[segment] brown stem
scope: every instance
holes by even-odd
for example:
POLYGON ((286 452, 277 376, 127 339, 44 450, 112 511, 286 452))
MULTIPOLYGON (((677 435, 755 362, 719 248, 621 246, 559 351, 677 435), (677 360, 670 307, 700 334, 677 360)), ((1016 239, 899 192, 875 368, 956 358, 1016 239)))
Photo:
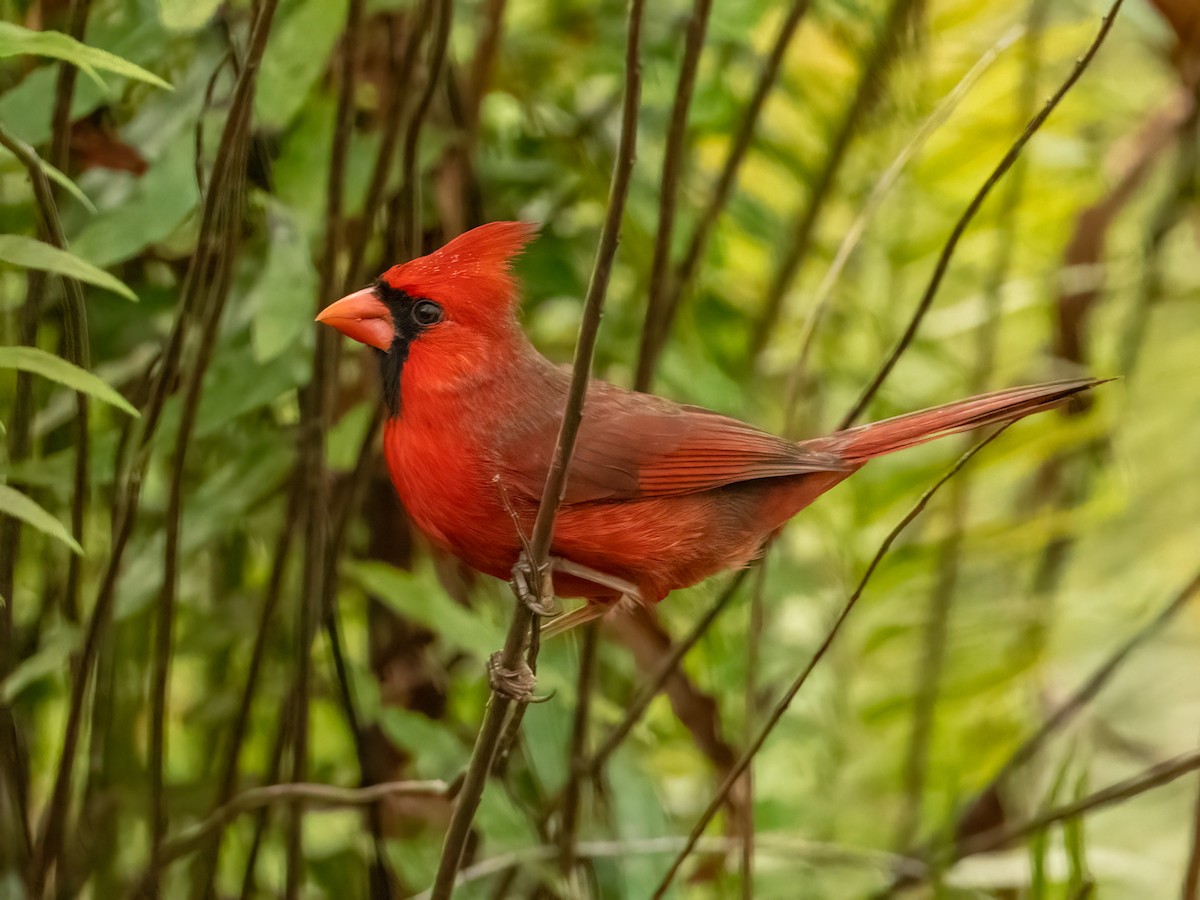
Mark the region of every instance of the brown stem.
POLYGON ((634 385, 634 390, 645 391, 651 388, 655 369, 670 326, 670 317, 665 306, 667 299, 666 289, 687 128, 687 121, 712 4, 711 0, 696 0, 687 25, 684 50, 668 128, 659 194, 658 218, 645 318, 642 331, 634 385))
POLYGON ((422 234, 419 195, 419 180, 416 168, 419 140, 424 123, 441 77, 449 38, 453 7, 451 0, 430 0, 435 15, 427 77, 405 131, 402 153, 402 178, 400 194, 408 241, 401 247, 409 259, 419 256, 422 234))
POLYGON ((700 217, 683 256, 667 286, 668 292, 661 305, 660 337, 655 339, 664 344, 683 296, 695 275, 713 228, 729 199, 741 165, 750 147, 762 109, 775 82, 789 46, 810 5, 809 0, 793 0, 760 73, 709 200, 700 217))
MULTIPOLYGON (((279 536, 265 590, 243 688, 231 728, 220 772, 214 809, 227 804, 233 796, 237 785, 241 749, 248 729, 253 700, 257 690, 268 638, 282 589, 292 546, 296 537, 299 507, 298 479, 294 478, 288 494, 284 524, 279 536)), ((222 831, 219 826, 211 834, 197 861, 192 898, 196 900, 212 896, 214 879, 219 856, 222 831)))
MULTIPOLYGON (((325 436, 330 422, 338 346, 328 328, 318 332, 311 382, 302 393, 300 476, 309 502, 304 543, 304 569, 296 634, 296 714, 292 744, 291 780, 299 782, 307 780, 309 741, 309 707, 312 675, 311 650, 316 628, 321 620, 329 535, 325 520, 328 508, 329 487, 325 469, 325 436)), ((340 283, 338 267, 344 242, 344 200, 346 163, 354 122, 354 94, 361 50, 365 0, 350 0, 342 42, 332 148, 325 193, 325 236, 320 268, 316 307, 321 308, 340 283)), ((305 878, 303 848, 304 801, 300 797, 290 804, 286 833, 285 898, 297 900, 305 878)))
POLYGON ((813 181, 805 207, 795 224, 783 259, 770 284, 763 312, 752 332, 749 352, 752 363, 759 359, 779 319, 785 297, 810 248, 819 216, 832 191, 854 135, 879 95, 888 68, 900 49, 903 28, 919 0, 893 0, 872 51, 864 64, 853 96, 831 141, 822 165, 813 181))
POLYGON ((585 626, 580 659, 575 709, 573 713, 568 762, 568 777, 564 790, 560 814, 559 867, 565 879, 571 881, 575 864, 580 795, 587 761, 587 734, 592 690, 595 679, 596 659, 599 629, 596 621, 585 626))
POLYGON ((1008 847, 1053 825, 1078 818, 1090 812, 1120 803, 1153 789, 1170 783, 1183 776, 1200 769, 1200 750, 1194 750, 1153 766, 1135 776, 1089 795, 1077 801, 1047 811, 1025 822, 1006 828, 997 829, 981 834, 960 846, 955 854, 954 861, 1008 847))

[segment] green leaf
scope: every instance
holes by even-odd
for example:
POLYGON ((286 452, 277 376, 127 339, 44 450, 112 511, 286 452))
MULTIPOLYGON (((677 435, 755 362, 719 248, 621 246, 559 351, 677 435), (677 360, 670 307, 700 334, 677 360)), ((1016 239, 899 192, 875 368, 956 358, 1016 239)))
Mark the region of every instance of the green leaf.
POLYGON ((205 26, 220 5, 220 0, 158 0, 159 18, 165 28, 174 32, 194 32, 205 26))
MULTIPOLYGON (((39 157, 38 161, 49 179, 59 185, 83 205, 90 213, 94 214, 98 211, 94 204, 91 200, 73 180, 45 160, 39 157)), ((16 165, 21 166, 7 149, 2 150, 16 165)), ((22 166, 21 171, 25 171, 22 166)))
POLYGON ((254 312, 251 333, 255 359, 260 362, 272 360, 294 345, 305 331, 313 328, 312 298, 316 295, 318 280, 308 244, 295 217, 289 210, 273 204, 270 211, 270 242, 266 263, 246 302, 254 312))
POLYGON ((51 272, 80 280, 111 291, 136 302, 138 297, 121 281, 105 271, 71 253, 30 237, 18 235, 0 235, 0 261, 19 266, 51 272))
POLYGON ((34 31, 9 22, 0 22, 0 58, 29 54, 56 58, 75 65, 95 80, 100 81, 95 69, 107 71, 170 90, 169 84, 154 74, 131 62, 101 49, 88 46, 63 33, 52 31, 34 31))
POLYGON ((177 135, 141 178, 131 187, 129 195, 119 204, 104 210, 84 227, 72 241, 72 252, 98 266, 110 266, 139 254, 146 247, 166 239, 185 221, 195 208, 199 198, 194 169, 194 134, 189 130, 177 135))
POLYGON ((78 555, 83 555, 83 549, 61 522, 26 495, 8 485, 0 485, 0 512, 21 520, 63 543, 78 555))
POLYGON ((386 564, 375 562, 356 562, 343 564, 343 572, 367 592, 376 596, 390 608, 437 633, 450 646, 467 651, 480 658, 485 658, 500 645, 503 635, 475 614, 454 602, 428 571, 406 572, 386 564))
POLYGON ((68 660, 78 647, 82 636, 82 631, 78 628, 68 626, 54 629, 45 639, 36 653, 18 665, 0 684, 0 703, 10 705, 30 685, 64 671, 68 660))
POLYGON ((310 92, 327 68, 328 60, 339 35, 346 15, 346 0, 304 0, 292 6, 290 13, 280 15, 271 32, 257 81, 255 101, 255 126, 271 131, 285 129, 303 108, 310 92))
POLYGON ((138 411, 117 391, 93 373, 63 359, 38 348, 19 346, 0 347, 0 368, 16 369, 37 374, 110 404, 135 417, 139 416, 138 411))

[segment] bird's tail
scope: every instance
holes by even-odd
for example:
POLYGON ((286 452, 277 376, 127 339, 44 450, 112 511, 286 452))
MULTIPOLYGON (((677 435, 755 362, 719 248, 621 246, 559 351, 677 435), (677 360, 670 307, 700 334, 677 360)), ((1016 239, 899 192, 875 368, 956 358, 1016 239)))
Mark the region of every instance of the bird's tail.
POLYGON ((989 393, 841 431, 812 443, 827 451, 832 450, 849 464, 861 464, 872 458, 910 447, 950 434, 967 431, 984 426, 1013 421, 1054 406, 1077 394, 1110 379, 1075 379, 1014 388, 989 393))

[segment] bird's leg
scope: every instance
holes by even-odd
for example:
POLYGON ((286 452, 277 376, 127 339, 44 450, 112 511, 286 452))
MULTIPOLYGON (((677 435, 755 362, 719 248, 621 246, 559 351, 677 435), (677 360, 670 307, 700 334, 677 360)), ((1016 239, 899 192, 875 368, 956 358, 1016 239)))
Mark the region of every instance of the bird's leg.
POLYGON ((644 602, 637 586, 631 582, 621 578, 560 557, 551 557, 550 562, 552 569, 557 572, 583 579, 600 586, 609 588, 635 601, 644 602))
POLYGON ((552 565, 549 561, 535 571, 534 567, 527 553, 522 551, 512 571, 511 584, 516 594, 532 613, 541 616, 551 616, 556 612, 553 602, 553 592, 551 574, 552 565), (539 599, 539 593, 534 586, 540 583, 542 588, 541 595, 545 600, 539 599))

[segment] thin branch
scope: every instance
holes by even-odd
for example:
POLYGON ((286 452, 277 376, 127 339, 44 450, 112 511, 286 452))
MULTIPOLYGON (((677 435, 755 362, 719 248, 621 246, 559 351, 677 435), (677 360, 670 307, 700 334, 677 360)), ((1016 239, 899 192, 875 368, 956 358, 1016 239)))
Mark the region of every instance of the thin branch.
POLYGON ((675 644, 670 655, 664 658, 659 666, 628 706, 622 721, 615 726, 595 752, 588 765, 586 774, 590 778, 596 777, 608 759, 627 737, 689 651, 698 643, 733 597, 747 576, 749 569, 742 569, 737 572, 704 616, 698 620, 685 638, 675 644))
MULTIPOLYGON (((307 780, 312 643, 322 615, 329 534, 326 525, 329 489, 325 468, 325 437, 330 421, 339 345, 327 328, 318 331, 311 381, 302 393, 300 477, 309 502, 305 532, 303 582, 299 600, 295 646, 297 690, 296 715, 293 738, 291 780, 299 782, 307 780)), ((365 0, 350 0, 343 34, 332 147, 325 192, 325 232, 315 304, 320 308, 340 283, 338 267, 345 237, 344 200, 346 165, 354 122, 354 93, 362 44, 362 28, 365 0)), ((286 835, 286 871, 284 896, 289 900, 297 900, 304 882, 303 833, 304 804, 299 797, 290 804, 286 835)))
MULTIPOLYGON (((759 565, 751 597, 746 656, 746 670, 744 692, 744 708, 743 739, 747 747, 752 741, 757 723, 759 703, 759 675, 762 640, 764 630, 766 578, 769 555, 769 548, 759 565)), ((754 900, 755 818, 754 813, 755 775, 753 761, 750 761, 744 777, 745 796, 743 802, 744 815, 741 824, 741 892, 743 900, 754 900)))
MULTIPOLYGON (((239 704, 230 729, 224 760, 221 767, 214 807, 218 809, 231 801, 237 785, 241 750, 248 729, 254 697, 257 691, 268 638, 280 597, 290 555, 295 540, 299 518, 299 479, 295 477, 288 495, 284 523, 279 535, 263 599, 239 704)), ((217 827, 197 861, 197 873, 194 881, 193 900, 200 900, 211 895, 220 850, 221 830, 217 827)))
POLYGON ((1023 742, 972 801, 959 813, 957 830, 961 833, 964 824, 983 803, 996 794, 1007 779, 1036 755, 1052 735, 1058 732, 1078 715, 1102 689, 1130 655, 1162 630, 1200 591, 1200 571, 1150 620, 1114 651, 1070 697, 1045 721, 1037 731, 1023 742))
POLYGON ((1108 35, 1124 0, 1114 0, 1091 44, 1075 64, 1067 78, 1030 122, 977 192, 955 225, 938 259, 932 276, 904 332, 880 368, 872 378, 853 407, 838 426, 838 431, 850 427, 863 413, 903 353, 907 350, 932 304, 948 269, 950 261, 969 225, 992 190, 1012 167, 1029 141, 1045 122, 1086 70, 1108 35))
MULTIPOLYGON (((293 682, 279 710, 273 743, 270 751, 264 780, 271 784, 280 781, 285 763, 285 752, 290 741, 295 722, 297 697, 296 682, 293 682)), ((248 900, 257 894, 255 886, 258 857, 269 820, 270 806, 260 808, 255 817, 252 834, 244 864, 239 900, 248 900)))
MULTIPOLYGON (((90 437, 88 429, 88 399, 82 394, 76 394, 76 436, 71 517, 73 537, 82 545, 90 480, 90 437)), ((52 121, 50 163, 61 171, 67 171, 71 131, 70 114, 78 68, 65 62, 58 68, 55 101, 52 121)), ((76 282, 76 288, 66 287, 69 303, 67 320, 75 319, 74 328, 84 332, 75 337, 78 349, 74 362, 86 366, 90 351, 86 328, 86 309, 83 305, 82 287, 76 282)), ((82 557, 72 554, 68 559, 67 579, 62 608, 69 621, 77 624, 79 615, 79 596, 82 578, 82 557)), ((69 12, 67 33, 77 40, 83 40, 91 5, 90 0, 71 0, 69 12)), ((68 335, 67 346, 73 341, 68 335)))
POLYGON ((1200 900, 1200 789, 1198 789, 1194 806, 1191 843, 1181 896, 1181 900, 1200 900))
POLYGON ((163 843, 161 855, 162 865, 167 865, 205 845, 209 839, 242 814, 258 810, 277 803, 292 803, 303 800, 317 805, 315 811, 323 809, 340 809, 375 805, 383 800, 403 796, 444 796, 449 790, 447 783, 439 780, 386 782, 359 788, 350 788, 317 783, 289 782, 249 789, 235 796, 214 811, 197 825, 163 843))
MULTIPOLYGON (((4 791, 13 806, 18 855, 23 864, 34 855, 28 807, 28 761, 12 711, 6 704, 0 710, 0 754, 7 781, 4 791)), ((0 127, 0 144, 10 151, 25 168, 32 185, 41 231, 53 246, 67 251, 67 241, 50 182, 35 150, 0 127)), ((0 613, 0 680, 15 666, 12 618, 14 575, 21 531, 18 519, 0 515, 0 535, 4 549, 0 566, 0 597, 6 598, 0 613)), ((82 392, 76 394, 74 476, 72 496, 72 533, 77 542, 82 542, 88 485, 88 400, 82 392)), ((65 358, 84 368, 89 368, 86 310, 81 282, 65 276, 62 281, 66 298, 64 309, 65 358)), ((32 386, 29 373, 18 373, 9 445, 9 462, 25 459, 31 448, 29 429, 32 417, 32 386)), ((22 309, 19 338, 23 344, 34 345, 41 316, 45 277, 37 272, 30 274, 27 299, 22 309)), ((74 556, 68 567, 67 609, 78 606, 79 568, 74 556)))
POLYGON ((760 749, 816 666, 827 652, 885 555, 902 531, 922 512, 936 492, 962 469, 973 457, 1005 431, 1010 423, 1006 423, 978 443, 966 453, 933 485, 922 495, 916 503, 884 539, 853 592, 835 619, 825 637, 806 666, 772 710, 770 715, 758 731, 754 741, 747 747, 713 797, 692 830, 687 841, 660 882, 654 894, 656 900, 664 896, 678 871, 721 806, 725 797, 760 749))
POLYGON ((708 202, 700 216, 681 261, 675 268, 665 300, 661 303, 658 343, 664 344, 682 299, 696 273, 699 263, 716 222, 729 200, 741 165, 752 142, 758 121, 767 98, 774 85, 791 41, 810 6, 809 0, 793 0, 760 73, 708 202))
POLYGON ((869 223, 908 164, 934 132, 945 122, 978 80, 992 65, 1020 36, 1022 28, 1014 27, 1001 36, 974 64, 922 123, 909 141, 875 183, 855 220, 844 236, 816 291, 811 311, 807 316, 799 343, 800 348, 795 365, 789 379, 785 403, 786 433, 794 434, 800 401, 808 381, 807 368, 818 329, 832 300, 833 291, 850 259, 861 242, 869 223))
POLYGON ((1003 849, 1053 825, 1078 818, 1090 812, 1123 802, 1155 788, 1168 784, 1183 776, 1200 769, 1200 750, 1194 750, 1153 766, 1133 777, 1105 788, 1079 800, 1047 811, 1023 823, 1006 828, 1000 828, 981 834, 962 844, 955 853, 954 862, 971 856, 1003 849))
MULTIPOLYGON (((168 829, 164 779, 167 760, 166 734, 169 715, 168 706, 175 608, 178 585, 186 461, 200 404, 203 380, 214 354, 220 323, 232 282, 233 262, 240 234, 244 194, 242 178, 214 180, 211 188, 218 193, 213 199, 219 211, 214 220, 221 236, 207 260, 202 253, 196 258, 205 262, 203 271, 194 263, 184 284, 185 293, 193 289, 203 292, 205 302, 198 348, 185 369, 185 383, 170 475, 165 532, 163 579, 156 607, 154 651, 151 666, 150 758, 149 763, 150 805, 150 862, 146 892, 149 897, 159 896, 159 851, 168 829)), ((240 139, 231 143, 231 158, 225 161, 234 171, 244 171, 248 152, 251 108, 245 107, 235 120, 240 139)))
POLYGON ((595 678, 599 623, 594 621, 585 626, 580 659, 575 709, 573 713, 568 762, 568 777, 564 789, 560 815, 559 854, 558 863, 563 876, 570 882, 575 864, 580 795, 587 761, 587 733, 592 691, 595 678))
MULTIPOLYGON (((608 206, 586 299, 574 360, 571 383, 553 459, 544 488, 531 540, 533 556, 528 562, 535 575, 535 588, 541 600, 546 590, 541 573, 546 571, 557 509, 565 489, 567 472, 582 417, 582 411, 603 307, 616 250, 635 157, 639 103, 641 94, 640 43, 645 0, 630 0, 621 131, 610 190, 608 206)), ((479 732, 468 769, 445 839, 437 876, 431 893, 436 900, 444 900, 451 895, 473 818, 478 807, 512 700, 494 689, 479 732)), ((536 628, 535 617, 523 598, 515 595, 514 614, 499 661, 500 668, 517 671, 531 627, 536 628)))
MULTIPOLYGON (((812 865, 831 865, 877 869, 891 868, 914 873, 924 873, 924 864, 918 860, 867 848, 797 839, 782 835, 768 833, 760 836, 763 850, 792 860, 802 858, 812 865)), ((578 844, 578 857, 594 859, 673 853, 683 846, 686 839, 680 835, 615 841, 588 841, 578 844)), ((462 870, 455 886, 461 887, 488 877, 510 871, 525 864, 554 860, 558 848, 549 844, 522 849, 483 860, 462 870)), ((736 839, 728 837, 707 837, 701 839, 697 848, 701 853, 725 854, 736 847, 736 839)), ((430 900, 431 893, 427 891, 414 896, 411 900, 430 900)))
POLYGON ((417 170, 417 153, 421 131, 441 77, 449 39, 453 8, 452 0, 429 0, 435 15, 427 77, 412 114, 408 121, 403 140, 400 200, 408 233, 406 242, 401 244, 408 259, 419 255, 422 235, 419 191, 420 185, 417 170))
POLYGON ((634 390, 648 391, 652 384, 654 371, 670 326, 669 316, 663 304, 667 301, 666 288, 677 207, 678 190, 685 148, 688 115, 693 95, 698 67, 706 35, 713 0, 695 0, 692 13, 687 23, 684 50, 668 128, 659 193, 658 219, 650 279, 647 294, 647 307, 642 330, 634 384, 634 390))
MULTIPOLYGON (((385 199, 387 185, 399 141, 401 128, 405 120, 405 101, 408 95, 422 38, 428 29, 432 15, 433 0, 421 0, 416 9, 415 21, 409 23, 397 74, 391 82, 383 117, 383 131, 364 201, 360 239, 350 248, 350 258, 347 269, 347 283, 356 286, 364 279, 363 267, 366 252, 376 219, 385 199)), ((409 118, 410 128, 419 127, 409 118)))
POLYGON ((477 139, 481 106, 488 87, 501 39, 507 0, 486 0, 483 6, 483 22, 475 52, 469 65, 464 104, 464 116, 466 128, 466 149, 468 153, 477 139))
POLYGON ((804 209, 795 224, 783 259, 770 284, 763 311, 751 334, 749 354, 752 363, 757 363, 780 317, 784 299, 801 265, 807 257, 819 216, 835 185, 838 173, 847 155, 851 140, 878 97, 888 68, 902 47, 901 35, 905 24, 919 0, 892 0, 888 13, 869 56, 863 65, 855 91, 830 142, 821 167, 814 177, 804 209))

